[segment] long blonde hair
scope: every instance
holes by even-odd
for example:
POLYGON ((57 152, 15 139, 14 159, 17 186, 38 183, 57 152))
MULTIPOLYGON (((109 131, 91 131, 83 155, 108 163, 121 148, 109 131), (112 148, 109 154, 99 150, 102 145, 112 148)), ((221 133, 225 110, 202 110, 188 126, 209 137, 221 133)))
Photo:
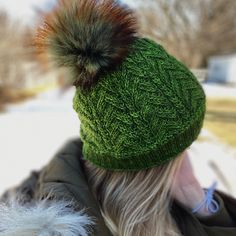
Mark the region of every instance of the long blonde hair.
POLYGON ((85 166, 88 180, 93 192, 99 203, 103 216, 108 227, 115 236, 179 236, 180 234, 176 224, 170 213, 171 196, 170 195, 172 183, 179 166, 182 158, 179 157, 162 166, 134 172, 131 171, 123 172, 110 171, 99 168, 86 161, 85 166))

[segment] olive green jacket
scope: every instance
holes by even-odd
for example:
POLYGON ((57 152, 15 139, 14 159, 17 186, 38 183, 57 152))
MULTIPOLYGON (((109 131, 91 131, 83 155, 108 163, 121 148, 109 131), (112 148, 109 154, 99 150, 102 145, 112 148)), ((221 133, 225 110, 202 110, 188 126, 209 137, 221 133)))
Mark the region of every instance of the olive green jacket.
MULTIPOLYGON (((83 171, 82 148, 82 143, 79 139, 68 142, 42 170, 38 171, 32 172, 30 176, 17 187, 7 191, 1 198, 0 211, 0 236, 35 236, 39 235, 41 231, 48 232, 44 235, 59 235, 74 236, 78 235, 85 236, 89 235, 104 236, 112 235, 105 224, 97 203, 92 194, 83 171)), ((197 217, 179 203, 174 200, 171 208, 171 213, 183 235, 190 236, 236 236, 236 200, 223 193, 217 191, 214 196, 220 205, 220 210, 214 216, 202 218, 197 217)))

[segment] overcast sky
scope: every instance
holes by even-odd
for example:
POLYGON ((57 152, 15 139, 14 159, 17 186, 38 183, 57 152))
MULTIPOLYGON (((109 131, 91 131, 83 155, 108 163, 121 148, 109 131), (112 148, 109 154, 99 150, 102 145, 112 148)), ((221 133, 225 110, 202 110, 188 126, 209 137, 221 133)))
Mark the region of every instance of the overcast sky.
POLYGON ((54 0, 48 1, 50 0, 0 0, 0 8, 6 10, 9 15, 17 19, 19 19, 25 22, 29 22, 30 23, 34 17, 34 12, 35 12, 34 8, 38 7, 43 9, 46 8, 49 3, 50 2, 56 2, 54 0))
MULTIPOLYGON (((0 0, 0 9, 4 9, 7 11, 9 15, 17 19, 19 19, 25 23, 32 23, 34 20, 35 10, 33 10, 37 8, 41 9, 45 9, 50 8, 50 6, 56 2, 56 0, 0 0)), ((134 3, 134 1, 132 0, 121 0, 123 1, 130 4, 134 3)))

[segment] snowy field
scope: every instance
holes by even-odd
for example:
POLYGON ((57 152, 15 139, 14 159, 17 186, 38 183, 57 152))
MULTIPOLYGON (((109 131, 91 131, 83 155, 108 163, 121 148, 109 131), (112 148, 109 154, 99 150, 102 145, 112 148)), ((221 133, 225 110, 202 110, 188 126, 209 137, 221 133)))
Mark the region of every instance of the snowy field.
MULTIPOLYGON (((70 138, 78 137, 79 133, 79 121, 72 107, 72 100, 74 91, 73 89, 62 95, 57 91, 53 91, 39 95, 38 97, 30 101, 20 104, 8 107, 6 113, 0 114, 0 194, 6 189, 20 183, 32 170, 38 170, 48 162, 59 148, 70 138)), ((204 187, 210 186, 214 180, 218 180, 218 188, 226 192, 236 196, 236 150, 222 144, 217 138, 207 131, 203 130, 200 141, 195 142, 191 147, 189 151, 192 162, 197 176, 204 187)), ((214 97, 217 93, 225 96, 229 95, 236 98, 236 88, 232 90, 231 88, 219 91, 219 86, 204 85, 208 97, 214 97)))
POLYGON ((203 86, 205 90, 206 94, 208 98, 226 99, 235 99, 236 101, 236 85, 232 86, 231 85, 225 86, 223 86, 218 84, 208 83, 204 83, 203 86))
POLYGON ((13 186, 18 183, 29 174, 30 170, 38 170, 49 161, 58 149, 70 138, 78 137, 79 133, 79 121, 72 107, 72 100, 74 92, 72 90, 61 96, 58 91, 41 94, 35 99, 19 105, 9 106, 6 113, 0 114, 0 194, 8 187, 13 186))

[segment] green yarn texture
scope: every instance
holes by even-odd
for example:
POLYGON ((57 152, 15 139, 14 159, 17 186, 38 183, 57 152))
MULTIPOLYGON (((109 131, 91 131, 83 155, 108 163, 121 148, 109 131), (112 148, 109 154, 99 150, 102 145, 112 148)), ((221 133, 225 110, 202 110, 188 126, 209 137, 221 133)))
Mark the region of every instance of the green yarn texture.
POLYGON ((161 165, 174 158, 192 144, 192 143, 198 136, 202 127, 205 113, 205 94, 200 84, 196 78, 187 67, 172 56, 168 54, 162 46, 149 39, 143 38, 137 38, 132 46, 132 50, 120 66, 117 67, 115 71, 104 73, 97 84, 90 91, 85 93, 81 88, 77 88, 74 100, 74 108, 78 115, 81 122, 80 135, 83 142, 83 157, 95 165, 102 168, 119 171, 126 170, 138 170, 145 169, 161 165))

